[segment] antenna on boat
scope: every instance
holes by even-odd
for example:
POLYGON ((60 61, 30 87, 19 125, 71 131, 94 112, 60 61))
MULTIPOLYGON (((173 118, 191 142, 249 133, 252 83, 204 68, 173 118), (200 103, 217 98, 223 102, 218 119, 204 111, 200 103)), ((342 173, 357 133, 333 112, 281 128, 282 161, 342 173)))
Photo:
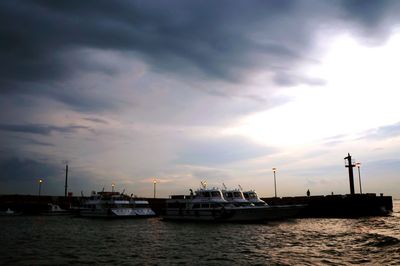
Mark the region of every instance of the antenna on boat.
POLYGON ((241 191, 243 191, 243 190, 240 184, 238 186, 241 191))
POLYGON ((103 193, 105 188, 103 186, 102 191, 103 193))
POLYGON ((124 188, 121 194, 122 196, 124 194, 125 190, 124 188))
POLYGON ((203 189, 206 189, 207 182, 205 181, 201 181, 201 185, 203 189))
POLYGON ((223 182, 222 184, 224 189, 227 190, 227 188, 225 184, 223 182))

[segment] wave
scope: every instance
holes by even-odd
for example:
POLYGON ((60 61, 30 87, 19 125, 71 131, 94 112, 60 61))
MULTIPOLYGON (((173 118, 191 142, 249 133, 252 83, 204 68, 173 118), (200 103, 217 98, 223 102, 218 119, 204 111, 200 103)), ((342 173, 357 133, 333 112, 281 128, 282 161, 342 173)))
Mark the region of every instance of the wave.
POLYGON ((378 234, 368 234, 367 236, 365 245, 367 246, 378 247, 382 247, 398 245, 400 246, 400 239, 390 236, 378 234))

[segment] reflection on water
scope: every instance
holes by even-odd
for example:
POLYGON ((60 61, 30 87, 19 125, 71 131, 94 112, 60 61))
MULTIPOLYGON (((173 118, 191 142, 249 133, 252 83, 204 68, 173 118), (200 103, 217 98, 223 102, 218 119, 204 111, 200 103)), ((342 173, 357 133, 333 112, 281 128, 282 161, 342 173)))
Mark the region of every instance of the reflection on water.
POLYGON ((0 251, 0 261, 6 265, 61 265, 78 264, 129 265, 157 264, 161 265, 176 264, 218 265, 239 264, 276 264, 287 265, 300 264, 304 265, 345 264, 355 264, 364 263, 371 264, 400 265, 400 201, 394 201, 395 213, 389 217, 374 217, 358 219, 300 219, 262 224, 209 224, 164 222, 157 218, 133 220, 102 220, 65 217, 1 217, 0 222, 1 227, 0 238, 3 245, 0 251))

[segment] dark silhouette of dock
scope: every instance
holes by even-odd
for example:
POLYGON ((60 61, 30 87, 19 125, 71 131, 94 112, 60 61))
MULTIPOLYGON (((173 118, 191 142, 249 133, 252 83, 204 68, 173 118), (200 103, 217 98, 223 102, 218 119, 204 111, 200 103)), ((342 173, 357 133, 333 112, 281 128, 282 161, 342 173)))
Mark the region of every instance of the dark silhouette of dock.
POLYGON ((299 217, 332 218, 347 218, 369 216, 382 216, 390 214, 393 210, 393 204, 392 197, 390 196, 377 195, 372 193, 366 194, 356 194, 317 196, 309 196, 274 198, 261 198, 270 205, 282 205, 303 204, 307 206, 299 213, 299 217))
MULTIPOLYGON (((278 205, 296 205, 301 204, 306 206, 298 215, 299 218, 348 218, 368 216, 382 216, 390 214, 393 210, 393 204, 392 197, 367 193, 369 194, 357 194, 316 196, 281 197, 261 198, 271 206, 278 205)), ((37 215, 46 210, 48 203, 56 204, 63 208, 67 209, 71 207, 77 207, 87 198, 78 197, 48 196, 16 195, 0 195, 0 211, 4 211, 9 208, 17 212, 21 212, 25 215, 37 215)), ((162 214, 166 204, 166 198, 144 198, 150 202, 150 206, 158 215, 162 214)))
MULTIPOLYGON (((391 196, 385 196, 381 193, 378 197, 375 193, 368 193, 362 194, 360 184, 360 194, 356 194, 354 190, 353 168, 358 166, 353 162, 349 153, 344 159, 347 161, 346 166, 349 172, 350 194, 342 195, 327 195, 284 197, 276 197, 260 198, 272 206, 277 205, 306 205, 299 214, 298 218, 310 217, 341 218, 345 218, 369 216, 378 216, 387 215, 393 212, 393 201, 391 196)), ((15 211, 28 215, 32 215, 39 214, 48 208, 48 203, 56 204, 65 209, 75 209, 88 198, 82 196, 78 197, 66 194, 63 196, 6 195, 0 195, 0 211, 4 211, 9 208, 15 211)), ((163 213, 166 203, 167 198, 143 198, 149 202, 150 206, 158 215, 163 213)), ((67 179, 68 165, 66 171, 65 192, 67 192, 67 179)))

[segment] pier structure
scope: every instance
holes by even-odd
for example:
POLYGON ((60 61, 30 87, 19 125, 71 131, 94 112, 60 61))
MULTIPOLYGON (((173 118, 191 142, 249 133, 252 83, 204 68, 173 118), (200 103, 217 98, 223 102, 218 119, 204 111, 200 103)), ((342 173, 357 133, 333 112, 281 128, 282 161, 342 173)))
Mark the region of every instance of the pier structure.
MULTIPOLYGON (((278 197, 260 198, 272 206, 281 205, 296 205, 301 204, 307 206, 299 213, 298 218, 343 218, 352 217, 375 216, 384 216, 390 214, 393 210, 393 204, 392 197, 381 194, 379 196, 374 193, 363 193, 365 194, 347 195, 326 195, 283 197, 278 197)), ((64 196, 42 196, 40 197, 32 195, 0 195, 0 212, 10 208, 15 211, 28 215, 37 215, 47 209, 47 203, 57 204, 61 207, 67 209, 71 207, 78 207, 87 197, 68 196, 67 201, 64 196)), ((162 214, 166 205, 166 198, 144 198, 149 202, 150 206, 158 215, 162 214)))
MULTIPOLYGON (((266 198, 264 197, 260 198, 272 206, 279 205, 296 205, 301 204, 306 206, 298 216, 299 218, 310 217, 339 218, 389 215, 393 210, 393 201, 391 196, 384 196, 382 192, 378 197, 376 193, 361 193, 361 186, 360 189, 360 194, 355 194, 354 189, 354 184, 353 167, 357 167, 352 161, 351 155, 348 152, 348 156, 343 159, 347 160, 346 166, 349 170, 350 194, 342 195, 322 195, 287 197, 274 197, 266 198)), ((66 209, 79 206, 88 197, 73 197, 71 192, 67 196, 46 196, 40 195, 40 190, 38 195, 0 195, 0 211, 10 208, 15 211, 33 215, 38 214, 47 208, 47 203, 57 204, 66 209)), ((145 198, 149 203, 151 208, 158 214, 162 214, 166 205, 166 198, 155 198, 155 185, 156 181, 154 181, 154 198, 145 198)), ((68 185, 67 181, 68 175, 68 165, 66 169, 65 192, 67 192, 68 185)), ((41 184, 39 182, 39 191, 41 184)), ((112 187, 114 191, 114 183, 112 187)))
POLYGON ((349 178, 350 190, 350 194, 353 195, 355 194, 354 186, 354 182, 353 167, 357 167, 355 166, 357 165, 352 162, 352 158, 349 152, 348 155, 348 156, 343 159, 347 160, 346 164, 345 162, 345 167, 348 168, 349 178))

